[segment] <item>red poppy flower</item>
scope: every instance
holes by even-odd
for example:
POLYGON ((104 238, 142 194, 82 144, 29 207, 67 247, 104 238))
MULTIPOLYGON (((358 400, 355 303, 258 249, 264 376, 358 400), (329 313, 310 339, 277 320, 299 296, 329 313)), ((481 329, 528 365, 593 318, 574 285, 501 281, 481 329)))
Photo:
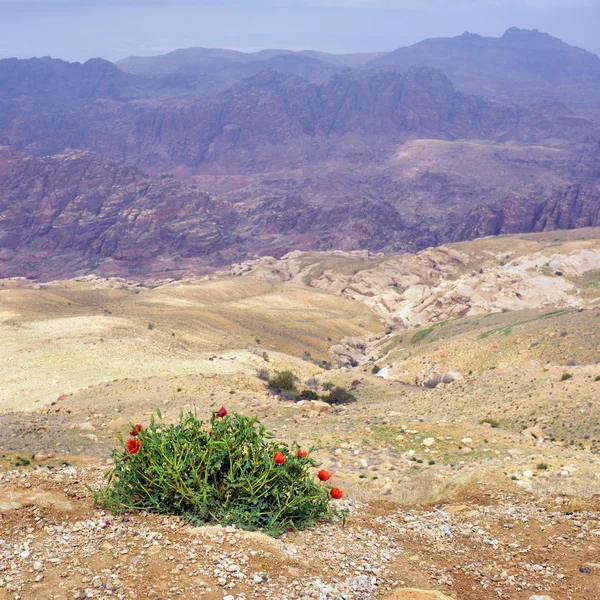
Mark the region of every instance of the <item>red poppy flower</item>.
POLYGON ((227 416, 228 412, 227 411, 224 407, 220 407, 222 408, 217 412, 216 417, 218 418, 222 418, 226 416, 227 416))
POLYGON ((297 453, 297 457, 298 459, 309 456, 308 455, 308 452, 304 450, 300 449, 299 449, 297 453))
POLYGON ((341 489, 337 488, 333 488, 330 492, 331 497, 334 499, 340 499, 343 497, 343 493, 341 489))
POLYGON ((286 459, 284 455, 280 452, 279 451, 275 454, 274 459, 274 461, 279 464, 283 464, 284 463, 286 459))
POLYGON ((286 530, 289 532, 293 532, 293 528, 290 526, 286 526, 286 530))
POLYGON ((130 454, 136 454, 139 450, 141 446, 141 441, 137 438, 132 438, 134 439, 129 439, 127 443, 127 449, 130 454))
POLYGON ((319 471, 317 475, 320 480, 324 482, 328 481, 331 477, 331 473, 324 469, 323 469, 319 471))
POLYGON ((137 424, 134 428, 130 433, 131 436, 136 436, 141 432, 143 428, 141 424, 137 424))

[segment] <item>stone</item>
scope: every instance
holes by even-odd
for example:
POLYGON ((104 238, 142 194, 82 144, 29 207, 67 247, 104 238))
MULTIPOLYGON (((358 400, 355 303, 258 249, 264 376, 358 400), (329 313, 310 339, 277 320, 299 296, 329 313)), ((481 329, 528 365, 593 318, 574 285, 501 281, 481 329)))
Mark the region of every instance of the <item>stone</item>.
POLYGON ((71 512, 74 508, 72 504, 61 495, 56 493, 32 489, 27 490, 3 490, 0 494, 0 511, 18 510, 22 508, 32 506, 45 509, 50 508, 62 512, 71 512))
POLYGON ((422 445, 428 447, 432 446, 436 443, 434 438, 426 438, 426 439, 422 441, 422 445))
POLYGON ((305 402, 302 406, 302 411, 309 413, 312 411, 319 413, 323 413, 329 411, 330 407, 328 403, 322 401, 316 400, 312 400, 314 401, 309 401, 305 402))

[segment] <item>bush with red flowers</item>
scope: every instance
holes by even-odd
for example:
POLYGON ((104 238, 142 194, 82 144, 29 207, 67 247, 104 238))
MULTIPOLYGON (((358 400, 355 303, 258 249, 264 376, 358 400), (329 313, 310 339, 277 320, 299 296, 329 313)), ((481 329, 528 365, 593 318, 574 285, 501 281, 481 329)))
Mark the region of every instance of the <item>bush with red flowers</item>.
POLYGON ((315 476, 316 461, 295 443, 290 445, 274 441, 257 419, 229 413, 223 408, 213 414, 209 424, 199 421, 193 413, 181 414, 178 423, 165 425, 159 410, 157 420, 153 417, 148 427, 134 426, 127 441, 120 437, 121 448, 113 451, 114 467, 107 474, 108 485, 94 495, 97 504, 116 513, 136 509, 162 514, 178 514, 195 523, 209 522, 234 525, 247 530, 261 529, 272 535, 313 525, 317 520, 338 513, 329 504, 331 500, 341 498, 341 491, 336 488, 330 492, 322 483, 332 476, 323 469, 315 476))

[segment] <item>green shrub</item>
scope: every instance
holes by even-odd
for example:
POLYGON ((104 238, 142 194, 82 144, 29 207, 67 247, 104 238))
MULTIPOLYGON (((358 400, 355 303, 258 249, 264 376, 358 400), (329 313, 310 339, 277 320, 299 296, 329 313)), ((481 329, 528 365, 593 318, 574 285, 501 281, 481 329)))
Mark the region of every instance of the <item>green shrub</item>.
POLYGON ((568 373, 564 372, 561 377, 561 381, 564 381, 572 378, 573 376, 572 374, 568 373))
POLYGON ((335 385, 333 382, 329 381, 322 383, 322 386, 325 391, 330 391, 334 389, 335 385))
POLYGON ((329 394, 323 397, 323 400, 330 404, 339 405, 352 403, 356 401, 356 397, 350 392, 344 388, 338 386, 331 390, 329 394))
POLYGON ((319 400, 320 398, 319 394, 314 391, 314 390, 309 389, 305 389, 300 392, 297 397, 298 400, 319 400))
POLYGON ((595 381, 600 381, 600 375, 598 375, 595 377, 595 381))
POLYGON ((380 369, 381 370, 379 366, 378 365, 374 365, 371 370, 372 373, 375 374, 379 373, 380 369))
POLYGON ((299 454, 299 445, 270 441, 271 436, 257 420, 237 414, 227 415, 223 409, 212 416, 208 428, 191 413, 180 415, 179 422, 166 426, 158 410, 158 421, 152 417, 149 428, 133 429, 127 442, 119 435, 120 447, 113 451, 114 468, 107 474, 107 486, 94 494, 95 503, 116 514, 133 509, 162 514, 177 514, 194 523, 218 523, 250 530, 263 529, 267 534, 276 535, 287 529, 300 529, 313 525, 317 519, 337 512, 329 506, 330 493, 309 471, 318 464, 310 456, 299 454))
POLYGON ((536 465, 536 469, 539 470, 547 470, 549 467, 548 463, 542 462, 541 462, 536 465))
POLYGON ((268 388, 275 393, 290 392, 297 392, 297 385, 298 378, 290 371, 284 371, 276 373, 272 378, 268 379, 268 388))

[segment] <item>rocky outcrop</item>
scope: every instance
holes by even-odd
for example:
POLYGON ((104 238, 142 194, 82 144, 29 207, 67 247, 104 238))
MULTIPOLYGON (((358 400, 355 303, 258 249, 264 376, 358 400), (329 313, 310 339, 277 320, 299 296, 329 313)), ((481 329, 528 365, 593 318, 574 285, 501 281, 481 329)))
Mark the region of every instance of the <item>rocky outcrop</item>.
POLYGON ((600 184, 588 185, 573 184, 568 186, 561 187, 553 192, 549 198, 523 198, 514 193, 501 201, 488 206, 481 205, 473 209, 465 218, 462 226, 455 231, 454 240, 471 239, 491 235, 537 232, 600 226, 600 184))
MULTIPOLYGON (((430 326, 453 318, 513 310, 553 308, 578 308, 586 306, 585 300, 579 297, 580 290, 570 278, 577 280, 600 266, 600 243, 592 239, 582 247, 549 253, 534 252, 511 256, 510 252, 498 256, 486 250, 468 253, 453 246, 434 247, 412 255, 389 257, 367 253, 291 253, 278 260, 268 257, 233 266, 228 273, 263 277, 271 280, 290 281, 354 299, 364 303, 373 309, 387 325, 396 328, 410 328, 430 326)), ((346 339, 330 349, 338 365, 345 365, 364 362, 372 353, 366 340, 346 339)))

